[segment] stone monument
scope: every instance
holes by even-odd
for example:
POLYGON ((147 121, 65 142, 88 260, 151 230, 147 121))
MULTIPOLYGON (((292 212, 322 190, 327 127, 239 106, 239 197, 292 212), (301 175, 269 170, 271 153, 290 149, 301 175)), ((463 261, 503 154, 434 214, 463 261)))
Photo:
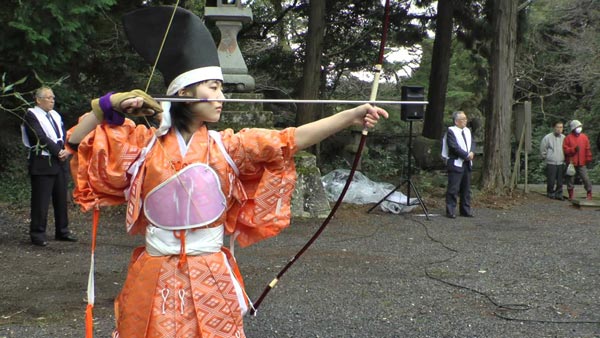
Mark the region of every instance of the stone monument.
POLYGON ((223 73, 225 85, 233 86, 233 91, 238 92, 252 92, 255 88, 255 82, 253 77, 248 74, 248 70, 237 41, 237 36, 243 25, 243 24, 252 22, 253 16, 250 8, 246 8, 242 6, 241 0, 228 1, 226 0, 217 0, 217 6, 205 6, 205 16, 206 20, 214 21, 220 32, 221 39, 218 45, 218 53, 219 59, 223 73))

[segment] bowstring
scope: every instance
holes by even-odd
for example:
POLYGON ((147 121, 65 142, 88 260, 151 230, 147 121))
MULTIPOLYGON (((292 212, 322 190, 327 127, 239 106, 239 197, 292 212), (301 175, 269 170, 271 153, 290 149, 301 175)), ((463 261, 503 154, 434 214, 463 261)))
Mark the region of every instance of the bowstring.
MULTIPOLYGON (((173 22, 180 0, 178 0, 173 7, 173 11, 170 18, 168 23, 155 60, 153 65, 144 91, 147 92, 151 83, 154 74, 165 44, 173 22)), ((164 146, 160 137, 158 137, 157 142, 161 149, 164 155, 169 162, 171 170, 175 173, 177 173, 177 169, 175 168, 173 160, 164 146)), ((177 174, 177 180, 181 185, 184 190, 188 196, 191 196, 190 192, 187 187, 181 179, 181 177, 177 174)), ((144 115, 143 117, 147 125, 151 125, 148 117, 144 115)), ((197 210, 201 209, 196 205, 196 201, 192 200, 192 203, 197 210)), ((207 153, 210 157, 210 141, 208 144, 207 153)))

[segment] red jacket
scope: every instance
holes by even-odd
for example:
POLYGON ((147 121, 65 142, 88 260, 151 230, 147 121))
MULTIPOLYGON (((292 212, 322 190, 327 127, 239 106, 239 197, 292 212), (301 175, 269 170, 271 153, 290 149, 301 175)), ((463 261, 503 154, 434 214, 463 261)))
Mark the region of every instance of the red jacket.
POLYGON ((576 166, 583 166, 592 161, 592 156, 591 149, 588 137, 584 133, 577 134, 573 132, 567 135, 563 143, 563 149, 566 163, 572 163, 576 166))

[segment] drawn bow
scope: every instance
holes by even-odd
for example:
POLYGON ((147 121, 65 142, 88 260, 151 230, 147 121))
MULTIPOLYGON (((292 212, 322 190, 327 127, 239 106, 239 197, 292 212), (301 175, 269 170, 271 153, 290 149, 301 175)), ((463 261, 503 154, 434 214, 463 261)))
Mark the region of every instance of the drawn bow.
MULTIPOLYGON (((254 302, 253 307, 250 311, 250 314, 255 315, 258 308, 266 296, 270 291, 293 264, 302 256, 321 234, 327 226, 341 204, 349 187, 351 184, 362 154, 368 132, 367 128, 363 128, 360 142, 350 171, 346 182, 337 201, 324 221, 314 234, 300 250, 290 260, 281 270, 273 280, 267 285, 258 299, 254 302)), ((387 38, 387 34, 389 23, 390 1, 386 0, 384 18, 384 24, 380 44, 378 60, 374 70, 374 77, 370 95, 369 102, 376 103, 379 81, 382 69, 382 65, 384 57, 384 51, 387 38)))
MULTIPOLYGON (((271 289, 276 285, 279 280, 287 271, 315 241, 319 237, 334 215, 341 204, 350 185, 359 163, 366 140, 369 131, 364 127, 357 151, 346 183, 338 199, 327 217, 318 229, 303 247, 290 260, 271 282, 267 286, 258 299, 254 302, 253 307, 250 311, 250 314, 255 314, 258 308, 271 289)), ((422 104, 425 102, 401 101, 377 101, 377 93, 384 55, 385 43, 387 39, 387 33, 389 22, 390 1, 386 0, 385 9, 385 17, 377 64, 375 65, 373 82, 369 101, 331 100, 245 100, 255 102, 283 102, 306 103, 338 103, 357 104, 361 103, 382 104, 422 104)), ((90 273, 88 279, 88 304, 86 310, 86 338, 93 338, 93 318, 92 311, 94 303, 94 254, 96 243, 97 226, 99 221, 99 209, 95 208, 94 213, 91 254, 90 273)), ((146 86, 145 92, 147 92, 157 65, 165 41, 170 29, 172 21, 179 4, 179 0, 173 7, 173 15, 168 25, 161 45, 146 86)), ((154 96, 159 101, 211 101, 204 99, 174 97, 170 96, 168 97, 154 96)), ((221 99, 217 101, 228 102, 240 102, 240 99, 221 99)))

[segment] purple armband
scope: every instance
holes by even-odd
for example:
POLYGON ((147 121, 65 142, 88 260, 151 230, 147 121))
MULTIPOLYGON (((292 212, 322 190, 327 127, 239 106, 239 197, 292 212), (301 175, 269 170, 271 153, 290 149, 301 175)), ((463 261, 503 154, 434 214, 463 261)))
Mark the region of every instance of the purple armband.
POLYGON ((124 116, 118 112, 113 109, 110 100, 110 96, 115 92, 110 92, 103 96, 99 100, 99 105, 102 110, 104 114, 104 119, 108 124, 113 125, 122 125, 124 122, 124 116))

